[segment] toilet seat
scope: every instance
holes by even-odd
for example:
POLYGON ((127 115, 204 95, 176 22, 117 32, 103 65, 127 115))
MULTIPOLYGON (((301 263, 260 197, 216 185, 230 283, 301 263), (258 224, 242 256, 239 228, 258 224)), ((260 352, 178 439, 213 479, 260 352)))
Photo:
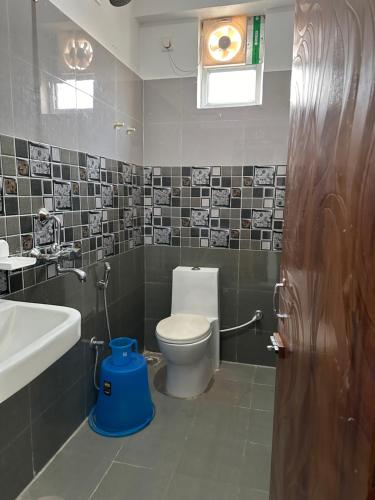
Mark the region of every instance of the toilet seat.
POLYGON ((190 314, 175 314, 160 321, 156 328, 156 336, 162 341, 174 344, 191 344, 202 340, 208 337, 211 333, 211 325, 207 318, 203 316, 190 314))

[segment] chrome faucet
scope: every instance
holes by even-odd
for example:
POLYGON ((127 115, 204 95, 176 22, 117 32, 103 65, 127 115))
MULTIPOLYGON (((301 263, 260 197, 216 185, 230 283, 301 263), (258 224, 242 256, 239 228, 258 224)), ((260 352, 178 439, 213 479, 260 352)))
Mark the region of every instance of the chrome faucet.
POLYGON ((57 264, 56 268, 57 270, 57 274, 59 275, 71 273, 75 274, 81 283, 86 282, 87 276, 86 272, 80 269, 72 268, 64 268, 59 265, 61 264, 57 264))
POLYGON ((45 222, 49 220, 54 220, 54 242, 51 246, 51 253, 42 253, 40 248, 34 247, 30 252, 30 256, 35 258, 39 261, 47 263, 50 262, 55 264, 57 275, 72 273, 76 275, 81 283, 86 281, 86 272, 82 270, 74 268, 65 268, 61 266, 61 262, 65 259, 74 259, 80 255, 81 251, 79 248, 69 247, 61 248, 61 221, 56 215, 52 214, 45 208, 41 208, 36 215, 40 222, 45 222))

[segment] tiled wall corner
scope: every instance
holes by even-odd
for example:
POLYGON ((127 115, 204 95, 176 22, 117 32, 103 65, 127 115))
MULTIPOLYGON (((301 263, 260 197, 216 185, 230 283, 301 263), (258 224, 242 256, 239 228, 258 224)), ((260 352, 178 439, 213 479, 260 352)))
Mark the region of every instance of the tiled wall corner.
MULTIPOLYGON (((88 153, 68 150, 54 146, 1 135, 0 140, 0 237, 7 240, 12 255, 22 254, 27 255, 34 246, 41 247, 46 254, 54 241, 53 220, 42 226, 34 216, 40 208, 44 207, 58 215, 62 224, 61 242, 65 245, 80 248, 81 254, 78 260, 65 262, 66 266, 82 267, 98 262, 109 256, 123 253, 143 244, 143 172, 142 167, 88 153)), ((10 273, 0 272, 0 294, 17 291, 56 276, 55 266, 43 264, 20 272, 10 273)))

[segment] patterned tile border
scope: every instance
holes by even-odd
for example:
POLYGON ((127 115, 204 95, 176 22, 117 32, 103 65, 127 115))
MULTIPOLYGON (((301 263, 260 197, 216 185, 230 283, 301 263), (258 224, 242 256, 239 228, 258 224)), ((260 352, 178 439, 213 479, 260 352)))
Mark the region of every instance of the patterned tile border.
MULTIPOLYGON (((82 256, 74 262, 68 260, 65 265, 80 267, 95 263, 111 255, 125 252, 142 245, 164 245, 190 247, 223 248, 271 251, 281 251, 284 213, 286 165, 248 166, 167 167, 144 167, 83 152, 67 150, 59 147, 0 135, 0 239, 7 239, 12 255, 26 255, 37 244, 47 252, 54 239, 54 228, 52 224, 40 225, 34 216, 42 206, 59 216, 62 223, 62 244, 81 248, 82 256)), ((17 291, 56 276, 54 265, 38 265, 33 268, 13 273, 0 272, 0 294, 17 291)))
MULTIPOLYGON (((49 145, 6 136, 0 136, 0 239, 7 239, 12 255, 27 255, 33 246, 38 245, 47 253, 54 240, 54 230, 53 223, 42 225, 34 217, 40 207, 45 207, 59 216, 62 223, 61 239, 64 245, 80 247, 83 255, 76 261, 67 261, 64 265, 80 267, 95 263, 111 255, 127 252, 137 246, 143 245, 142 223, 143 219, 143 167, 82 152, 72 151, 49 145)), ((55 276, 55 265, 37 265, 36 267, 13 273, 0 272, 0 294, 17 291, 55 276)))
POLYGON ((286 165, 271 165, 269 166, 239 166, 229 167, 223 166, 201 167, 144 167, 145 180, 144 187, 144 245, 162 245, 222 248, 275 251, 281 251, 284 213, 286 165))

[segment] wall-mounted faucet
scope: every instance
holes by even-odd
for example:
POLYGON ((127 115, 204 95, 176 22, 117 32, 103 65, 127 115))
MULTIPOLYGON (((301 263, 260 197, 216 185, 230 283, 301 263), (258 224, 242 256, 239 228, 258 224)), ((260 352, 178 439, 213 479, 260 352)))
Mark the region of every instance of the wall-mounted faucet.
POLYGON ((75 274, 81 283, 86 282, 87 276, 86 272, 80 269, 72 268, 62 268, 58 263, 56 267, 57 271, 58 276, 59 275, 64 274, 71 273, 75 274))
POLYGON ((81 249, 73 247, 61 247, 61 220, 56 215, 52 214, 45 208, 41 208, 38 212, 36 216, 40 222, 44 223, 50 220, 54 220, 54 242, 51 246, 51 253, 42 253, 41 249, 35 246, 30 252, 30 256, 35 258, 39 261, 47 263, 50 262, 55 264, 57 275, 72 273, 76 275, 80 282, 85 282, 87 277, 86 272, 82 270, 74 268, 64 268, 61 264, 65 259, 73 260, 81 254, 81 249))

